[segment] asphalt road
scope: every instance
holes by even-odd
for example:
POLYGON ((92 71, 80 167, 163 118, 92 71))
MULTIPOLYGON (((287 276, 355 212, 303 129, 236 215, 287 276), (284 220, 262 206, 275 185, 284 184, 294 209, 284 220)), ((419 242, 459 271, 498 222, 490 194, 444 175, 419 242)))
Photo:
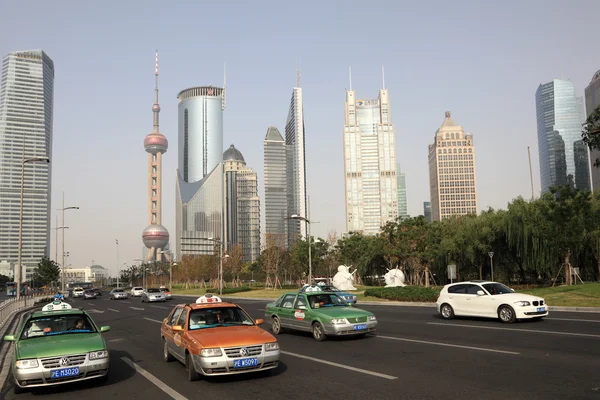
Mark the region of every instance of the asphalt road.
MULTIPOLYGON (((185 399, 216 398, 220 399, 265 398, 308 399, 317 396, 321 398, 362 399, 474 399, 478 400, 511 399, 600 399, 600 314, 554 312, 545 320, 537 322, 523 322, 507 325, 493 320, 471 319, 440 320, 432 308, 414 307, 364 306, 376 314, 379 320, 378 335, 361 339, 333 339, 318 343, 307 333, 288 333, 278 336, 282 352, 280 367, 271 374, 247 374, 230 377, 203 378, 197 382, 187 382, 183 365, 177 362, 167 363, 163 362, 160 338, 160 322, 177 302, 192 301, 184 298, 160 304, 142 304, 140 299, 110 301, 104 296, 95 300, 72 300, 74 305, 85 307, 100 325, 111 325, 111 330, 105 336, 111 351, 110 379, 106 384, 87 382, 40 390, 17 396, 13 395, 11 375, 0 396, 5 399, 71 399, 76 396, 87 400, 111 398, 115 396, 134 399, 185 399), (129 364, 137 366, 137 373, 129 364)), ((265 302, 239 301, 254 318, 263 318, 265 302)))

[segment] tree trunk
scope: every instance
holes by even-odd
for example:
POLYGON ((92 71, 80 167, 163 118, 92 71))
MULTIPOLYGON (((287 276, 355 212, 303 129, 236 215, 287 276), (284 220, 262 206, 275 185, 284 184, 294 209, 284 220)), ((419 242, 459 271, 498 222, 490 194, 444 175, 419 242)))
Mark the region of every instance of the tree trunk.
POLYGON ((571 279, 570 262, 570 258, 571 252, 572 251, 568 250, 564 260, 565 276, 565 284, 567 285, 571 285, 571 279))
POLYGON ((429 267, 427 264, 425 267, 425 287, 428 288, 430 286, 429 267))
POLYGON ((483 264, 481 262, 479 265, 479 280, 483 280, 482 273, 483 264))
POLYGON ((598 264, 597 262, 598 266, 597 277, 597 281, 600 281, 600 259, 598 259, 598 264))

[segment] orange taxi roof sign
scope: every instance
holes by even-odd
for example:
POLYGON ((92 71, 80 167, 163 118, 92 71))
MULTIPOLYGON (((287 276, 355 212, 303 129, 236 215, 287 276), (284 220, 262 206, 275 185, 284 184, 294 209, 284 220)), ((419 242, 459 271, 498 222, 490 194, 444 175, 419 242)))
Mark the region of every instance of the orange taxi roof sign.
POLYGON ((214 296, 210 294, 206 294, 206 295, 200 297, 196 300, 196 304, 205 304, 218 303, 222 303, 222 299, 217 296, 214 296))

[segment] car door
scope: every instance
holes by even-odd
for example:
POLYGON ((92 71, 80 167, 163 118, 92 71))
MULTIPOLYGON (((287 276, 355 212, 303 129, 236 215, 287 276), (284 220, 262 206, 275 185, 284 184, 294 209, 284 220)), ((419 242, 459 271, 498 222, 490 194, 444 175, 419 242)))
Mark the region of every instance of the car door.
POLYGON ((294 305, 294 312, 292 320, 292 325, 294 329, 306 331, 310 331, 311 323, 310 315, 310 311, 307 300, 306 295, 302 294, 299 294, 296 299, 294 305))
POLYGON ((168 318, 165 331, 163 334, 167 342, 167 345, 171 353, 175 355, 176 354, 176 346, 174 342, 174 332, 172 331, 172 327, 177 324, 180 316, 183 311, 183 307, 176 307, 172 314, 168 318))
POLYGON ((189 311, 184 308, 180 314, 179 318, 176 324, 182 327, 183 331, 178 332, 174 332, 174 336, 173 341, 175 352, 180 359, 185 360, 185 349, 187 348, 189 339, 187 337, 187 322, 189 311))
POLYGON ((465 303, 465 308, 468 315, 483 317, 489 315, 490 299, 491 296, 488 296, 485 292, 482 287, 476 284, 468 284, 466 288, 465 303), (484 293, 483 295, 476 294, 480 291, 484 293))
POLYGON ((282 301, 278 305, 277 310, 277 314, 280 320, 281 326, 287 328, 294 328, 293 319, 294 310, 293 308, 296 297, 296 294, 288 294, 283 297, 282 301))
POLYGON ((467 284, 456 284, 448 288, 448 302, 454 310, 455 315, 468 315, 468 307, 466 295, 466 290, 467 284))

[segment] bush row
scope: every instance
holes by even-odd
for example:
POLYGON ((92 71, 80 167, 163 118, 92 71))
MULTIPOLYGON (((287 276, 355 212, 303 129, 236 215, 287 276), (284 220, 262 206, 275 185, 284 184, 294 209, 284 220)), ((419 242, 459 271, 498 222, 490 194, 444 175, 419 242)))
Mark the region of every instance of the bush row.
POLYGON ((365 290, 364 295, 390 300, 396 301, 419 302, 435 302, 439 294, 439 289, 411 286, 407 286, 405 287, 375 288, 365 290))
MULTIPOLYGON (((232 288, 223 288, 222 290, 222 294, 230 294, 242 292, 245 292, 253 290, 252 288, 248 287, 236 287, 232 288)), ((205 293, 210 293, 215 294, 219 292, 218 288, 208 288, 205 293)))

